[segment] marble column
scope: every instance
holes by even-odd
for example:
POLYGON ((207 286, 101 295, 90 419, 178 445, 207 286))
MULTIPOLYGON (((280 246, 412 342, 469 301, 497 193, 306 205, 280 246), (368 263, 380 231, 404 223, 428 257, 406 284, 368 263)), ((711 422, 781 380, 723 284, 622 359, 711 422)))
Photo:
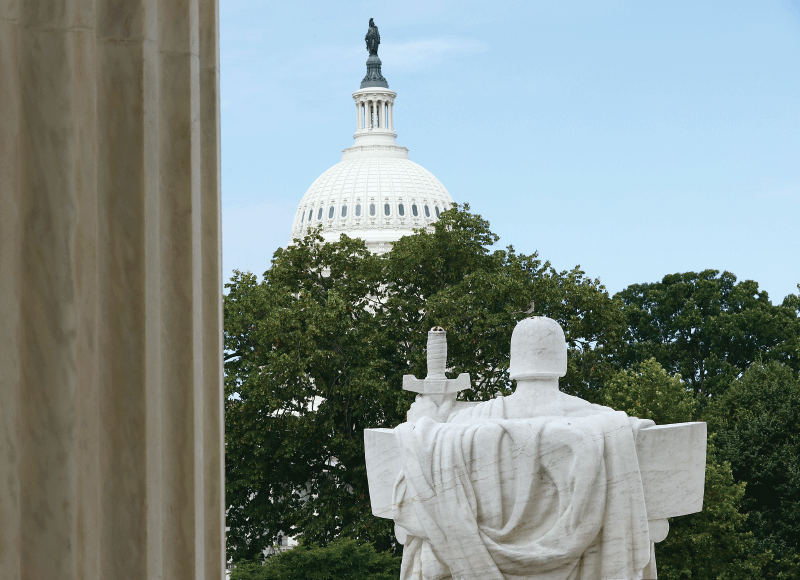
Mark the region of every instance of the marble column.
POLYGON ((356 116, 357 124, 357 130, 360 130, 361 121, 360 116, 361 118, 361 106, 359 102, 356 102, 356 106, 357 118, 356 116))
POLYGON ((113 578, 218 580, 224 577, 224 502, 222 418, 218 0, 0 0, 0 337, 0 523, 0 576, 23 579, 95 580, 113 578))

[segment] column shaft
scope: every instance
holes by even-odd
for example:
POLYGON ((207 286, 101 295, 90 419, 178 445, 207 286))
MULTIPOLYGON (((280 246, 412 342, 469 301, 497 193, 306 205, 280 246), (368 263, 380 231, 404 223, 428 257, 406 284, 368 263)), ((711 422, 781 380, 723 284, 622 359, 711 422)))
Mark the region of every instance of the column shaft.
POLYGON ((224 577, 221 285, 220 257, 218 1, 214 0, 42 0, 35 2, 0 0, 0 181, 0 341, 0 478, 5 484, 0 499, 0 571, 18 579, 100 580, 105 578, 218 579, 224 577))

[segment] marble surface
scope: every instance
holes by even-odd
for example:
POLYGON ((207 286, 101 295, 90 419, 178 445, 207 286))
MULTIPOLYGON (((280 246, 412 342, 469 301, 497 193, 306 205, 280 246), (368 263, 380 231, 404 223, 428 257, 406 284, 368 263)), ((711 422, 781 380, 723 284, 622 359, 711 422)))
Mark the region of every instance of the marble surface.
MULTIPOLYGON (((655 543, 663 541, 667 532, 666 518, 701 512, 704 493, 706 423, 698 422, 647 427, 638 430, 635 444, 648 518, 655 543)), ((400 444, 394 429, 365 429, 365 455, 372 513, 378 517, 389 518, 398 507, 393 500, 393 485, 402 474, 403 464, 400 444)))
POLYGON ((216 0, 42 0, 35 2, 0 0, 0 261, 0 394, 0 478, 5 483, 0 498, 0 567, 3 577, 24 579, 223 578, 224 570, 219 153, 219 110, 218 9, 216 0))
POLYGON ((656 520, 696 513, 702 510, 706 459, 707 425, 703 422, 674 424, 655 426, 640 430, 636 440, 636 448, 648 513, 648 519, 656 520))
MULTIPOLYGON (((512 339, 511 368, 518 370, 515 394, 478 404, 449 403, 446 410, 441 398, 427 395, 423 387, 409 412, 409 421, 393 429, 365 429, 365 450, 372 510, 376 516, 394 519, 397 538, 404 544, 402 580, 538 578, 552 580, 656 579, 655 543, 663 541, 670 530, 666 518, 701 511, 705 463, 706 429, 704 422, 660 426, 559 392, 558 379, 564 372, 566 349, 563 332, 554 321, 536 316, 519 324, 512 339)), ((440 373, 430 371, 443 366, 437 349, 437 365, 429 364, 429 378, 436 379, 440 373)))

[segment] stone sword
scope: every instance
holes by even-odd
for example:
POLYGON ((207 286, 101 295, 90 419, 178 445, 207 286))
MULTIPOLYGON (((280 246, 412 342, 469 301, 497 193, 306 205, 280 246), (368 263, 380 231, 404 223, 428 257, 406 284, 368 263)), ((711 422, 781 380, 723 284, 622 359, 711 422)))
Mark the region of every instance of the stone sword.
POLYGON ((412 375, 403 375, 403 389, 431 397, 438 407, 447 399, 455 400, 457 393, 470 388, 470 380, 469 373, 462 373, 455 379, 447 379, 445 374, 447 355, 447 346, 446 331, 442 328, 437 326, 428 331, 427 354, 427 364, 428 374, 425 379, 418 379, 412 375))

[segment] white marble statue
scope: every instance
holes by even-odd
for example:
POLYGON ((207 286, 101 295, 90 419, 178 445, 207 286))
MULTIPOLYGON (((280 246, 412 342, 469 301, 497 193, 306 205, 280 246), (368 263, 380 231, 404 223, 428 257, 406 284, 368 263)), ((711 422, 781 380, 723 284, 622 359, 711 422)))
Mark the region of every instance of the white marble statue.
POLYGON ((373 514, 394 519, 397 537, 404 545, 401 580, 604 580, 657 578, 653 543, 663 540, 669 529, 665 518, 701 510, 705 461, 705 423, 692 423, 663 427, 559 392, 557 379, 566 373, 567 351, 563 330, 554 320, 534 316, 519 323, 512 334, 510 376, 518 382, 514 394, 478 404, 455 402, 456 393, 470 385, 467 374, 450 381, 445 377, 446 332, 436 327, 428 335, 428 378, 405 377, 404 388, 420 393, 408 414, 408 421, 393 429, 365 430, 365 446, 373 514))

